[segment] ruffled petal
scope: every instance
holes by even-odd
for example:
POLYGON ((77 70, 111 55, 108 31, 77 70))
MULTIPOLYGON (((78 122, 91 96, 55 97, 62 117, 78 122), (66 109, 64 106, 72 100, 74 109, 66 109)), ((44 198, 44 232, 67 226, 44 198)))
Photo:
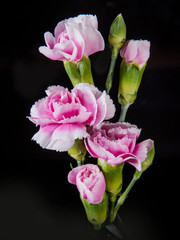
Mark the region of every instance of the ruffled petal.
POLYGON ((62 92, 60 91, 64 92, 67 90, 63 87, 58 85, 56 87, 55 85, 53 86, 48 87, 46 91, 45 91, 48 96, 52 94, 53 93, 62 92))
POLYGON ((102 172, 99 172, 97 175, 97 181, 92 190, 92 194, 93 196, 92 201, 90 201, 89 197, 87 200, 89 200, 89 202, 94 203, 92 204, 97 204, 101 202, 106 188, 106 184, 104 176, 102 172))
POLYGON ((92 184, 93 179, 90 179, 91 183, 89 185, 88 182, 82 182, 80 177, 78 175, 82 174, 81 173, 80 171, 77 175, 77 187, 80 193, 82 198, 85 199, 89 202, 93 204, 97 204, 101 202, 105 191, 106 186, 105 183, 104 174, 103 176, 102 172, 96 173, 95 179, 94 180, 94 184, 92 184), (93 187, 90 186, 93 185, 93 187))
POLYGON ((58 122, 52 119, 42 118, 28 117, 27 117, 30 121, 37 125, 40 125, 41 127, 45 126, 49 124, 55 124, 58 122))
POLYGON ((145 41, 141 40, 142 41, 137 41, 137 49, 138 47, 137 55, 135 60, 141 68, 145 63, 146 63, 149 58, 150 54, 149 47, 150 49, 150 43, 149 41, 145 41))
POLYGON ((98 143, 102 146, 103 146, 104 149, 109 152, 113 154, 114 157, 116 157, 120 155, 121 154, 128 153, 129 151, 129 150, 128 146, 121 141, 122 140, 108 140, 107 138, 103 137, 102 137, 98 139, 98 143))
POLYGON ((32 140, 34 140, 43 148, 51 150, 55 150, 61 152, 66 151, 73 146, 74 142, 74 140, 68 139, 63 140, 56 137, 58 131, 57 130, 59 125, 48 125, 44 127, 41 127, 39 131, 33 136, 32 140))
POLYGON ((103 93, 97 100, 97 111, 96 118, 93 124, 94 126, 97 125, 102 122, 105 118, 107 111, 106 97, 106 93, 104 91, 103 93))
POLYGON ((54 131, 59 125, 55 125, 51 124, 52 125, 43 126, 45 127, 40 127, 39 131, 32 137, 32 140, 36 141, 42 148, 47 148, 47 147, 51 140, 52 135, 54 131))
POLYGON ((70 149, 74 144, 74 140, 56 140, 52 139, 46 148, 46 149, 53 150, 60 152, 64 152, 69 150, 67 149, 70 149))
POLYGON ((102 124, 102 129, 104 129, 107 133, 108 136, 115 139, 122 139, 122 136, 126 136, 127 134, 128 138, 129 138, 136 141, 140 135, 141 129, 137 128, 137 126, 133 124, 131 124, 127 122, 119 123, 121 122, 114 123, 106 122, 106 124, 102 124))
POLYGON ((57 49, 51 49, 45 46, 41 46, 40 48, 39 46, 39 52, 43 54, 45 56, 51 59, 52 60, 61 60, 61 61, 65 60, 64 56, 62 55, 61 51, 60 51, 57 49))
POLYGON ((76 177, 80 170, 81 171, 84 167, 84 165, 81 166, 77 167, 76 167, 71 170, 68 175, 68 182, 72 184, 76 184, 74 185, 78 184, 76 182, 76 177))
POLYGON ((146 159, 147 155, 148 152, 152 149, 153 145, 153 141, 150 139, 148 139, 144 141, 139 143, 139 144, 136 145, 134 150, 133 153, 139 160, 141 162, 142 162, 146 159))
POLYGON ((76 103, 67 103, 57 108, 55 112, 53 114, 54 118, 60 123, 82 123, 86 122, 89 117, 90 117, 91 113, 87 112, 87 109, 80 104, 76 103))
POLYGON ((88 90, 92 92, 96 99, 98 99, 102 94, 101 90, 100 92, 98 88, 91 84, 87 83, 81 83, 77 84, 74 88, 74 89, 78 89, 84 92, 84 91, 88 90))
POLYGON ((74 56, 72 60, 76 60, 77 61, 81 60, 82 56, 83 56, 84 52, 85 43, 83 38, 81 34, 76 27, 76 25, 74 26, 73 24, 67 23, 65 24, 67 32, 68 35, 70 40, 75 44, 77 49, 77 53, 76 56, 74 56))
POLYGON ((85 140, 85 144, 88 151, 94 158, 101 158, 105 160, 112 159, 114 158, 113 154, 108 151, 104 148, 100 146, 96 141, 96 143, 92 141, 91 140, 88 136, 85 140))
POLYGON ((94 53, 99 51, 103 51, 105 46, 104 40, 100 32, 96 30, 93 26, 83 26, 83 36, 85 44, 84 55, 88 57, 90 55, 94 53))
POLYGON ((54 49, 53 48, 55 44, 55 39, 53 35, 51 35, 53 34, 49 32, 45 32, 44 36, 46 44, 50 49, 54 49))
POLYGON ((47 98, 43 98, 41 99, 36 102, 35 103, 31 108, 30 113, 31 117, 29 119, 36 124, 40 125, 45 123, 53 123, 55 120, 52 114, 47 107, 47 98))
POLYGON ((122 58, 125 58, 127 63, 134 61, 135 58, 137 54, 137 41, 133 40, 131 40, 127 42, 120 51, 120 54, 122 58))
POLYGON ((57 42, 59 35, 66 30, 65 26, 65 22, 68 20, 62 20, 64 21, 60 21, 56 26, 54 32, 55 37, 56 41, 57 42))
POLYGON ((140 160, 136 158, 137 157, 132 154, 126 153, 128 154, 123 154, 113 159, 108 160, 107 163, 113 165, 117 165, 121 164, 125 162, 127 162, 133 166, 139 171, 141 170, 141 164, 140 160))
POLYGON ((72 61, 77 59, 77 48, 75 44, 72 40, 67 40, 66 42, 62 43, 56 43, 54 47, 54 50, 59 51, 59 54, 60 52, 62 56, 60 60, 64 61, 64 60, 68 59, 66 60, 72 61))
POLYGON ((80 23, 86 25, 86 26, 90 26, 90 25, 97 29, 98 27, 98 23, 96 15, 85 14, 81 14, 76 17, 72 18, 70 18, 69 21, 74 23, 75 21, 78 25, 80 23))
POLYGON ((73 146, 74 142, 74 140, 78 138, 81 139, 88 136, 87 132, 86 131, 86 127, 82 125, 78 124, 68 124, 60 125, 56 124, 52 124, 40 128, 40 130, 34 135, 32 139, 34 140, 43 148, 59 151, 59 152, 66 151, 73 146))
POLYGON ((93 125, 96 119, 97 110, 97 106, 96 99, 94 95, 91 90, 85 85, 81 85, 79 84, 75 86, 75 87, 72 91, 72 93, 76 93, 75 94, 79 99, 82 106, 86 107, 87 111, 92 113, 88 120, 83 124, 92 125, 93 125))
POLYGON ((89 135, 86 131, 86 127, 84 125, 76 123, 72 123, 74 124, 64 124, 59 126, 54 133, 53 136, 56 139, 65 140, 69 140, 82 139, 88 137, 89 135))
POLYGON ((106 115, 104 119, 105 120, 107 120, 113 118, 116 110, 115 105, 114 105, 112 100, 109 95, 106 94, 105 97, 106 104, 107 108, 106 115))
POLYGON ((87 164, 75 168, 69 172, 68 177, 68 181, 73 184, 77 185, 77 187, 80 193, 82 198, 87 200, 89 202, 95 204, 97 204, 101 202, 106 188, 105 179, 103 174, 100 170, 97 165, 91 164, 87 164))

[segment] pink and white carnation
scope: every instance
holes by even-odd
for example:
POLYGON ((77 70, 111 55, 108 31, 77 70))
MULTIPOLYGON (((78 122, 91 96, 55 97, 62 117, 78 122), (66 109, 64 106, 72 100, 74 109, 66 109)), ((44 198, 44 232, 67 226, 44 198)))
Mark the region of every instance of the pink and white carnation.
POLYGON ((69 172, 68 177, 68 181, 71 183, 76 185, 80 193, 82 198, 93 204, 97 204, 101 202, 105 191, 106 187, 105 179, 103 174, 100 170, 97 165, 91 164, 87 164, 75 168, 69 172))
POLYGON ((93 157, 98 158, 105 160, 109 164, 113 165, 117 165, 122 163, 127 162, 134 166, 137 170, 141 171, 141 164, 146 158, 148 152, 152 149, 153 145, 153 141, 150 139, 141 142, 137 144, 137 141, 139 137, 141 130, 136 127, 138 126, 127 123, 116 123, 104 122, 99 125, 94 127, 89 127, 88 133, 89 135, 85 140, 86 147, 89 152, 93 157))
POLYGON ((79 83, 73 88, 71 92, 61 86, 53 86, 49 87, 46 91, 47 96, 43 98, 38 101, 32 106, 30 115, 29 119, 35 124, 40 126, 39 131, 34 135, 32 139, 36 141, 42 148, 50 149, 58 151, 66 151, 73 146, 75 139, 81 139, 85 138, 89 135, 86 130, 86 125, 94 126, 101 123, 104 120, 109 119, 113 117, 115 112, 115 107, 112 101, 105 91, 103 92, 99 91, 95 86, 85 83, 79 83))
POLYGON ((77 61, 81 60, 83 55, 87 57, 92 54, 96 52, 104 50, 104 40, 101 34, 98 30, 98 24, 97 17, 92 15, 79 15, 76 17, 67 19, 59 22, 55 28, 54 32, 54 36, 49 32, 45 32, 44 36, 45 40, 47 46, 41 46, 39 49, 40 52, 47 57, 53 60, 57 60, 64 61, 64 60, 73 61, 77 62, 77 61))
POLYGON ((128 40, 121 49, 120 52, 121 57, 125 59, 127 63, 136 63, 138 64, 140 68, 142 68, 149 58, 150 54, 150 42, 146 40, 128 40))

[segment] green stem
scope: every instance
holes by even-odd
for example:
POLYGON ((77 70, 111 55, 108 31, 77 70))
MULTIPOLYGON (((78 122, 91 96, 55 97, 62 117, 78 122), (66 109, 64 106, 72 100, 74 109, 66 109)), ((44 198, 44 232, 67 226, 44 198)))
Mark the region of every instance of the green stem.
POLYGON ((120 115, 119 122, 124 122, 126 117, 127 112, 129 107, 129 104, 125 104, 127 105, 122 106, 124 105, 121 105, 121 111, 120 115))
POLYGON ((113 222, 110 220, 114 218, 114 209, 117 196, 116 194, 112 194, 114 195, 110 196, 111 206, 109 216, 110 222, 113 222))
POLYGON ((77 161, 77 166, 81 166, 82 165, 82 161, 77 161))
POLYGON ((124 202, 128 195, 128 194, 134 185, 135 183, 138 179, 135 177, 134 176, 126 189, 123 193, 119 198, 115 207, 114 210, 113 217, 112 215, 111 222, 113 222, 115 220, 117 213, 120 207, 121 206, 122 206, 124 202))
POLYGON ((119 50, 119 48, 113 47, 112 50, 111 61, 109 70, 108 75, 107 77, 105 87, 106 85, 106 91, 109 95, 110 90, 112 86, 114 71, 115 65, 119 50))

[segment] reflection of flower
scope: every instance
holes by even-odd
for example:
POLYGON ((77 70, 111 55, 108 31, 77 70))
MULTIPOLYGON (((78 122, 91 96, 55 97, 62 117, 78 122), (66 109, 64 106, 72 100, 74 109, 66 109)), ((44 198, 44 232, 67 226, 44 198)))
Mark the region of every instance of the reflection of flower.
POLYGON ((141 170, 141 163, 146 159, 148 151, 150 151, 153 145, 153 141, 149 139, 144 141, 137 144, 136 143, 141 131, 136 125, 132 125, 129 123, 112 123, 106 122, 94 127, 90 127, 88 132, 89 136, 85 140, 86 145, 87 149, 92 156, 105 160, 107 160, 107 164, 115 165, 120 164, 124 162, 128 162, 139 170, 141 170))
POLYGON ((140 68, 142 68, 149 58, 150 54, 150 42, 146 40, 131 40, 126 42, 120 51, 120 54, 122 58, 125 58, 126 62, 129 63, 136 63, 138 64, 140 68))
POLYGON ((80 139, 84 138, 88 136, 85 125, 89 125, 93 126, 98 124, 102 122, 103 120, 112 118, 115 112, 115 108, 113 103, 109 96, 105 92, 100 92, 95 86, 85 83, 81 83, 76 85, 72 91, 70 92, 63 87, 59 86, 52 86, 47 89, 47 97, 41 99, 34 104, 31 109, 31 117, 28 118, 36 124, 40 126, 40 130, 33 136, 33 140, 40 144, 40 146, 44 148, 49 149, 60 151, 66 151, 73 146, 75 139, 80 139))
POLYGON ((97 204, 101 202, 106 188, 105 179, 103 174, 97 166, 98 165, 91 164, 87 164, 74 168, 68 175, 68 181, 73 184, 77 185, 77 187, 81 195, 82 199, 86 199, 89 203, 97 204))
POLYGON ((92 15, 79 15, 79 16, 62 21, 58 23, 54 31, 54 37, 50 32, 46 32, 44 36, 45 40, 47 46, 43 46, 39 48, 39 51, 47 57, 53 60, 58 60, 65 61, 63 60, 76 61, 74 62, 81 60, 82 56, 84 55, 87 57, 95 52, 100 51, 104 49, 104 40, 101 34, 97 29, 98 26, 97 17, 92 15))

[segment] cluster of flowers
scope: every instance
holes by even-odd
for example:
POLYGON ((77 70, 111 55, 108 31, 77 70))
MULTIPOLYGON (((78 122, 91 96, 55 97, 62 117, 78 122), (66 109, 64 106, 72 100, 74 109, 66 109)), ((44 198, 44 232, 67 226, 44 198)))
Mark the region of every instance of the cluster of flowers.
POLYGON ((149 57, 150 41, 136 40, 125 41, 126 37, 126 27, 122 16, 120 13, 110 27, 109 42, 112 49, 112 54, 111 63, 108 76, 106 82, 106 91, 101 91, 94 86, 89 55, 104 50, 104 40, 101 34, 98 30, 98 24, 96 16, 90 15, 82 15, 59 22, 56 27, 54 32, 54 36, 49 32, 44 33, 46 45, 39 48, 40 53, 53 60, 63 61, 65 69, 74 87, 71 91, 61 86, 50 86, 46 91, 47 96, 39 100, 32 106, 29 119, 35 124, 40 126, 39 130, 32 138, 43 148, 59 151, 67 151, 71 157, 77 160, 78 166, 74 168, 69 172, 68 177, 69 182, 76 185, 80 193, 80 196, 86 211, 89 221, 99 228, 104 221, 110 216, 110 222, 114 221, 119 208, 123 203, 127 194, 127 190, 121 195, 122 183, 122 171, 125 161, 136 168, 136 171, 131 186, 151 164, 154 156, 154 142, 150 139, 137 143, 141 130, 135 125, 125 122, 125 117, 128 107, 135 101, 145 66, 149 57), (120 79, 118 95, 118 99, 121 106, 120 122, 112 123, 106 120, 113 118, 116 110, 112 100, 108 94, 112 85, 112 81, 115 63, 119 52, 122 59, 120 70, 120 79), (85 164, 85 158, 87 150, 92 157, 98 158, 97 164, 85 164), (111 207, 107 206, 111 203, 111 207))

